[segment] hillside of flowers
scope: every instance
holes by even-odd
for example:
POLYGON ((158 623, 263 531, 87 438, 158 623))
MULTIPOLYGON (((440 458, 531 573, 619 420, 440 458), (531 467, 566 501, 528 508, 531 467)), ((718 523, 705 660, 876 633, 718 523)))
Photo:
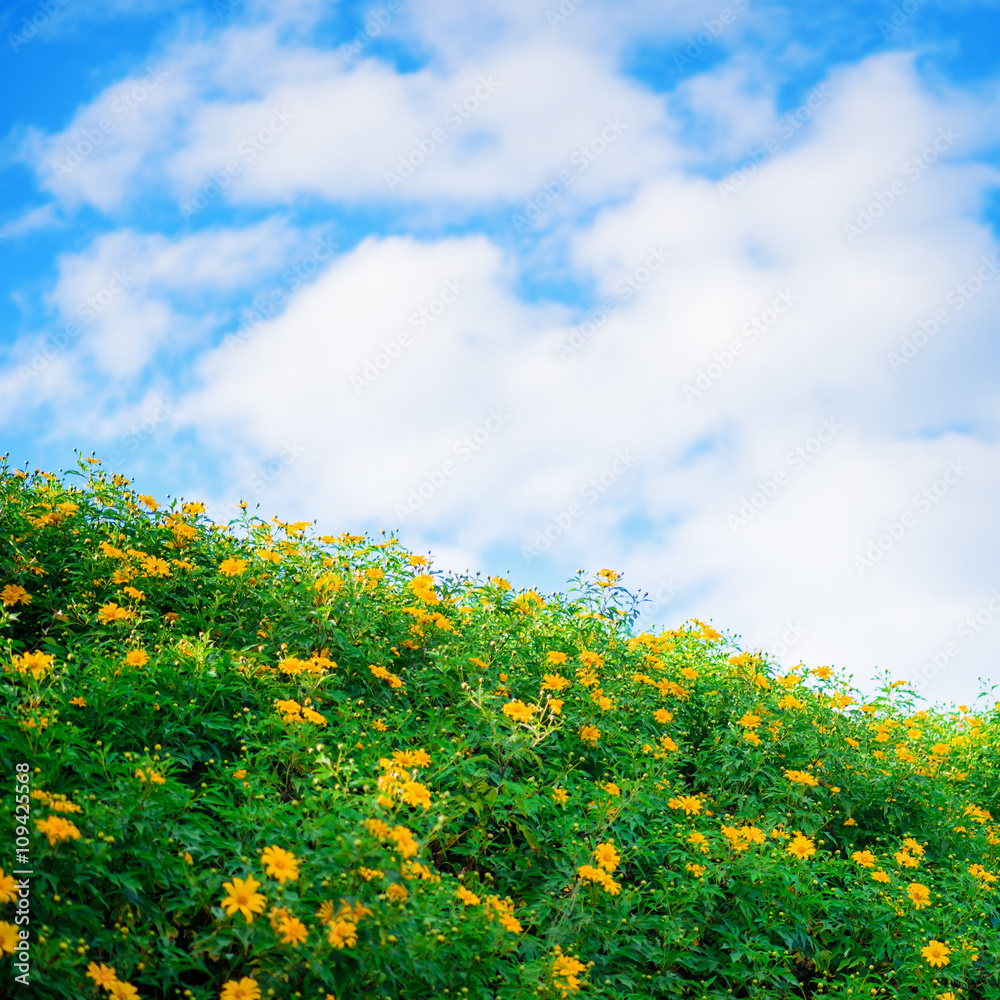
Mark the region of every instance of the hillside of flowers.
POLYGON ((391 536, 325 535, 310 523, 262 519, 242 504, 231 524, 212 523, 200 502, 150 497, 91 457, 60 475, 0 466, 0 746, 4 818, 0 826, 0 996, 134 1000, 597 998, 901 998, 993 1000, 1000 996, 1000 783, 997 772, 1000 710, 988 691, 973 705, 919 711, 910 687, 887 678, 878 696, 866 698, 829 666, 781 670, 700 620, 654 633, 635 630, 637 600, 609 568, 574 579, 564 594, 519 591, 503 578, 447 574, 391 536))

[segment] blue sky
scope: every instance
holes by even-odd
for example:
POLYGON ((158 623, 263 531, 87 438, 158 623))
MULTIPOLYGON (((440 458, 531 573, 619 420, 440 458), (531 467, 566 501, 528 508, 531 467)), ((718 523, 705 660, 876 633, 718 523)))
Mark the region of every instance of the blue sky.
POLYGON ((884 669, 936 700, 974 700, 982 679, 1000 681, 1000 533, 997 529, 998 297, 1000 3, 608 3, 568 0, 492 4, 230 0, 196 3, 40 1, 0 11, 0 66, 9 98, 0 110, 0 421, 12 459, 49 469, 71 466, 76 446, 155 493, 204 498, 221 521, 245 498, 270 516, 317 519, 324 530, 392 530, 447 569, 507 573, 519 585, 558 590, 578 569, 618 568, 631 589, 649 591, 644 624, 708 618, 785 665, 834 663, 863 684, 884 669))

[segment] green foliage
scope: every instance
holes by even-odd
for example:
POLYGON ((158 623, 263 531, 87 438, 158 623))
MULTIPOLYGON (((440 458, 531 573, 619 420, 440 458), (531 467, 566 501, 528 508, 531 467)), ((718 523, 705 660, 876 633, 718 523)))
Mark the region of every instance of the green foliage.
POLYGON ((255 998, 451 998, 844 997, 996 998, 1000 993, 999 826, 998 709, 916 711, 909 688, 888 682, 869 704, 828 668, 798 668, 785 675, 699 621, 659 634, 634 635, 635 602, 610 570, 576 580, 568 594, 516 593, 505 580, 440 574, 388 537, 314 536, 309 524, 266 523, 245 513, 228 527, 208 523, 200 504, 159 506, 89 460, 67 477, 0 470, 0 690, 4 809, 0 975, 12 983, 17 907, 10 870, 30 867, 30 997, 255 998))

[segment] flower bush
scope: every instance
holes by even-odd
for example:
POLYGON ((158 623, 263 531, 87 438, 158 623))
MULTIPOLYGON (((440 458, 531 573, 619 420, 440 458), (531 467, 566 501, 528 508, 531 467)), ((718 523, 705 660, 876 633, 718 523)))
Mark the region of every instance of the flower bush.
POLYGON ((266 522, 244 510, 231 525, 211 524, 200 502, 162 504, 87 459, 65 476, 0 468, 0 741, 9 803, 18 773, 30 776, 30 986, 19 986, 11 966, 17 944, 14 809, 4 810, 0 906, 0 973, 11 996, 216 1000, 279 998, 677 998, 902 997, 983 999, 1000 997, 998 707, 985 694, 976 708, 918 710, 911 689, 889 680, 867 701, 830 667, 779 670, 699 620, 663 632, 634 634, 635 601, 609 569, 575 581, 567 594, 518 593, 507 580, 444 574, 388 536, 317 535, 309 523, 266 522))

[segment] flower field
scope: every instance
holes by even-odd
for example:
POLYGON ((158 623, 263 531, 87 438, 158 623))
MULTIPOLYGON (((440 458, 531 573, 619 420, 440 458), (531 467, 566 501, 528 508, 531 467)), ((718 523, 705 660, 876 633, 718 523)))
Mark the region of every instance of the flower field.
POLYGON ((832 668, 800 666, 784 673, 699 620, 656 634, 635 632, 635 602, 610 569, 575 579, 564 594, 519 593, 503 578, 444 574, 388 536, 317 535, 312 524, 262 520, 244 509, 231 525, 213 524, 199 502, 158 501, 88 458, 68 474, 26 473, 0 464, 0 695, 4 816, 0 829, 0 996, 145 1000, 592 998, 893 998, 1000 999, 1000 785, 997 774, 1000 709, 985 693, 975 706, 917 711, 910 687, 886 679, 878 697, 866 699, 832 668))

